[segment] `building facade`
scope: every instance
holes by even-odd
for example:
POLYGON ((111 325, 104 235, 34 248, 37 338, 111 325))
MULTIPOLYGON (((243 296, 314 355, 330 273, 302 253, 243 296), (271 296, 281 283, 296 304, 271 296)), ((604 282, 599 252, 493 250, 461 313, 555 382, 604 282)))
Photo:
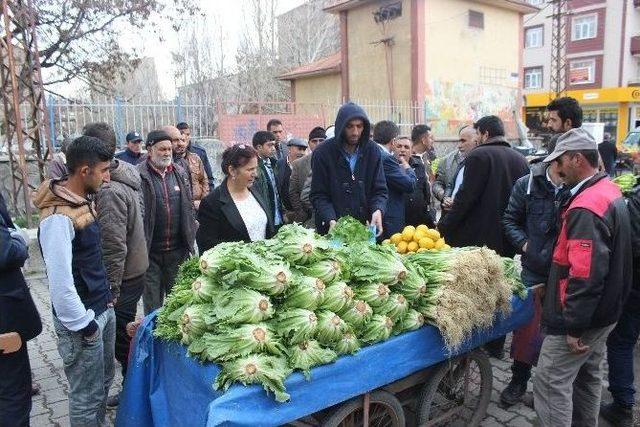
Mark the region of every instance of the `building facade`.
MULTIPOLYGON (((382 101, 390 104, 409 103, 420 107, 420 117, 411 118, 415 122, 429 122, 440 135, 455 135, 460 124, 476 120, 482 115, 496 114, 513 123, 513 111, 522 107, 521 87, 523 52, 522 44, 523 16, 540 10, 523 0, 332 0, 327 2, 324 10, 339 17, 340 53, 294 69, 279 78, 291 82, 292 98, 296 101, 316 100, 322 103, 327 96, 337 100, 382 101)), ((388 117, 397 121, 403 118, 388 117)))
MULTIPOLYGON (((640 125, 640 0, 568 0, 568 13, 563 17, 566 25, 566 46, 564 50, 566 64, 565 83, 566 95, 576 98, 583 106, 585 122, 600 122, 605 124, 605 131, 610 132, 617 142, 621 142, 629 131, 640 125)), ((524 51, 523 88, 525 95, 527 126, 534 131, 540 128, 544 107, 554 96, 551 91, 552 23, 552 5, 543 0, 528 0, 531 4, 542 8, 540 12, 525 16, 524 32, 522 40, 524 51)))

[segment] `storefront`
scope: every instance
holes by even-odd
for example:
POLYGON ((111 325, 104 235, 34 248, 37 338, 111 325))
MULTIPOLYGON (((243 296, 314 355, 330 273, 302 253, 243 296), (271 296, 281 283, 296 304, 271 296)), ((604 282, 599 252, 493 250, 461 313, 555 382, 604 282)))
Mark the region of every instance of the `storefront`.
MULTIPOLYGON (((569 91, 565 94, 578 100, 583 108, 583 122, 596 122, 605 124, 605 131, 610 133, 617 143, 621 143, 629 131, 640 126, 640 87, 627 87, 623 88, 609 88, 569 91)), ((535 93, 525 95, 525 114, 527 126, 535 132, 540 130, 544 117, 545 106, 549 103, 552 98, 551 93, 535 93)))

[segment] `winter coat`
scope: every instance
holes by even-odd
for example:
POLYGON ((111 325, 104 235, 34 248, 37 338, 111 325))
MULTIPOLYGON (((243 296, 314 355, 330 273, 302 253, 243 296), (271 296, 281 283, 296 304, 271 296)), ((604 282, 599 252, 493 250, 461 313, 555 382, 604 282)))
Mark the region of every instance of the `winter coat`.
POLYGON ((462 186, 456 194, 452 208, 439 223, 438 227, 448 243, 453 246, 487 246, 503 256, 512 257, 515 253, 513 246, 508 242, 502 228, 502 218, 508 203, 512 188, 517 179, 529 173, 529 168, 526 159, 511 147, 504 137, 496 137, 475 148, 466 156, 462 186))
POLYGON ((405 194, 405 224, 410 225, 417 226, 421 224, 425 224, 429 227, 435 227, 433 215, 431 211, 431 189, 427 178, 425 165, 420 156, 410 156, 409 163, 417 178, 416 188, 411 194, 405 194))
MULTIPOLYGON (((190 253, 194 253, 195 231, 196 233, 195 211, 193 206, 189 183, 190 179, 188 173, 183 168, 173 163, 167 173, 173 173, 178 184, 181 195, 180 206, 181 204, 181 232, 183 243, 190 253)), ((145 210, 144 215, 144 227, 147 250, 150 251, 154 233, 157 204, 158 202, 152 179, 149 161, 145 161, 136 167, 140 174, 141 182, 141 186, 145 210)))
POLYGON ((256 179, 252 187, 256 189, 261 198, 269 205, 269 214, 274 220, 276 216, 275 214, 276 202, 282 214, 282 202, 281 195, 276 193, 278 189, 277 181, 278 173, 278 169, 277 160, 272 158, 265 158, 267 159, 258 158, 258 171, 256 179), (269 162, 276 182, 275 190, 272 184, 264 162, 269 162))
POLYGON ((276 179, 278 187, 278 192, 281 198, 282 204, 286 214, 292 210, 292 206, 290 202, 289 193, 289 188, 292 169, 289 163, 287 158, 284 158, 277 161, 277 172, 276 179))
POLYGON ((444 156, 439 162, 432 187, 432 191, 435 198, 441 202, 446 197, 450 197, 453 191, 457 171, 463 157, 459 150, 456 150, 444 156))
POLYGON ((208 157, 206 150, 202 147, 192 142, 191 142, 187 150, 192 153, 197 154, 202 161, 207 178, 209 186, 209 190, 206 194, 214 190, 215 186, 215 181, 213 173, 208 157))
POLYGON ((633 260, 633 283, 627 302, 627 306, 636 311, 640 305, 640 184, 637 184, 628 197, 627 202, 631 225, 632 254, 633 260))
POLYGON ((15 228, 2 195, 0 193, 0 334, 11 332, 17 332, 21 338, 25 342, 39 335, 42 330, 42 324, 21 269, 29 255, 26 242, 20 237, 11 235, 11 229, 15 228))
POLYGON ((48 177, 51 179, 59 179, 65 176, 68 172, 66 164, 66 156, 63 152, 59 152, 54 154, 48 165, 49 167, 48 177))
POLYGON ((553 254, 553 260, 546 288, 541 325, 545 333, 551 335, 569 335, 579 338, 586 330, 606 327, 618 321, 632 281, 631 227, 628 209, 618 187, 607 179, 605 174, 598 173, 583 185, 561 208, 561 230, 553 254))
POLYGON ((404 227, 405 217, 405 196, 413 193, 416 187, 417 180, 416 175, 412 168, 404 170, 396 158, 381 147, 379 146, 383 161, 383 166, 388 192, 388 199, 384 217, 383 218, 383 238, 387 238, 396 233, 401 232, 404 227))
POLYGON ((538 163, 531 166, 531 173, 518 179, 513 189, 503 217, 503 223, 504 231, 510 243, 521 254, 523 245, 527 242, 527 251, 522 254, 522 277, 527 285, 546 283, 550 269, 553 249, 559 230, 559 218, 558 213, 559 201, 567 191, 561 189, 556 196, 555 186, 547 180, 547 163, 538 163))
POLYGON ((117 299, 119 295, 121 282, 141 276, 145 273, 149 265, 143 218, 144 210, 141 189, 141 181, 140 174, 134 165, 114 159, 112 165, 110 182, 103 184, 97 195, 96 204, 97 218, 101 228, 102 243, 104 262, 113 297, 117 299))
POLYGON ((311 219, 312 215, 312 207, 303 202, 301 195, 306 179, 311 175, 311 164, 312 152, 303 157, 294 161, 291 165, 291 174, 289 182, 289 199, 291 204, 292 210, 289 216, 290 221, 301 223, 306 227, 313 228, 315 224, 311 219))
POLYGON ((208 177, 201 159, 196 153, 187 152, 185 157, 182 160, 184 164, 183 168, 189 172, 191 189, 193 201, 201 201, 209 192, 209 188, 208 177))
MULTIPOLYGON (((202 201, 198 214, 199 227, 196 236, 198 248, 201 253, 223 242, 233 242, 238 241, 251 242, 250 238, 244 222, 229 192, 226 177, 221 184, 202 201)), ((268 206, 253 185, 250 190, 267 215, 266 237, 271 238, 275 233, 273 219, 269 213, 268 206)))
POLYGON ((614 141, 609 140, 598 144, 598 150, 606 171, 608 175, 613 177, 615 173, 615 165, 617 157, 617 149, 616 145, 614 141))
POLYGON ((121 160, 134 166, 135 166, 145 161, 147 157, 147 153, 135 153, 127 148, 123 151, 116 153, 114 157, 118 160, 121 160))
POLYGON ((316 148, 312 157, 312 176, 310 198, 314 208, 316 224, 316 230, 320 233, 327 233, 331 220, 336 220, 343 216, 350 215, 363 223, 369 220, 373 212, 380 210, 384 217, 388 198, 388 194, 380 150, 375 142, 369 140, 370 123, 363 109, 354 103, 347 103, 340 108, 335 123, 335 137, 327 140, 316 148), (363 119, 364 127, 357 149, 357 160, 353 174, 344 153, 343 133, 348 122, 354 119, 363 119))

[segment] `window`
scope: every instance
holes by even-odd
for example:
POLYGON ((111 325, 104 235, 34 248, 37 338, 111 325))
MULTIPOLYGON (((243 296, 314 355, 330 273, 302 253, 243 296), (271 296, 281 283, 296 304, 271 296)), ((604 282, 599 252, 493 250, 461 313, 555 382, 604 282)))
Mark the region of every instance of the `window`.
POLYGON ((544 0, 528 0, 528 3, 532 5, 537 6, 541 5, 546 1, 544 0))
POLYGON ((542 67, 536 67, 534 68, 529 68, 525 69, 524 74, 524 89, 538 89, 542 88, 542 75, 543 71, 542 67))
POLYGON ((569 75, 570 84, 573 85, 587 84, 591 84, 595 82, 595 59, 591 59, 587 60, 579 60, 570 62, 569 75))
POLYGON ((572 41, 576 41, 595 38, 597 35, 597 14, 591 14, 589 15, 585 15, 574 17, 572 21, 572 41))
POLYGON ((525 29, 525 48, 538 48, 543 46, 543 42, 544 28, 543 26, 538 26, 525 29))
POLYGON ((481 12, 476 11, 472 10, 469 10, 469 21, 468 23, 469 27, 475 28, 484 29, 484 14, 481 12))

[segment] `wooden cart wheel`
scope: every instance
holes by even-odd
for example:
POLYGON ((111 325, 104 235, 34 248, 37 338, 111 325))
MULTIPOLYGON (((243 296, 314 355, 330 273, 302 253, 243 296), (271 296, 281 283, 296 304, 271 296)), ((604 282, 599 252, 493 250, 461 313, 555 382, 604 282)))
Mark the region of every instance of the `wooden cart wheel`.
POLYGON ((488 358, 483 352, 476 350, 466 355, 444 363, 434 373, 424 385, 419 398, 416 414, 418 426, 454 426, 477 427, 486 415, 486 411, 490 401, 492 388, 492 367, 488 358))
MULTIPOLYGON (((385 427, 405 427, 405 422, 404 412, 400 402, 393 394, 380 390, 370 392, 369 399, 369 426, 385 427)), ((351 400, 339 406, 337 410, 324 421, 323 427, 364 427, 364 400, 362 396, 351 400)))

